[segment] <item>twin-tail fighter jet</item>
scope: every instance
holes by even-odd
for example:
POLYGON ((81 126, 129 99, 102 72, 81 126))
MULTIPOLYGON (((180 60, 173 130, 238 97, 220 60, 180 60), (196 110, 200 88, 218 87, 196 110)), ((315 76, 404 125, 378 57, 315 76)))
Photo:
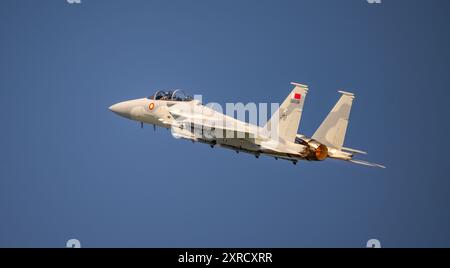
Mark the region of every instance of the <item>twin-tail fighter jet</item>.
POLYGON ((161 90, 149 97, 120 102, 109 107, 111 111, 123 117, 140 122, 142 128, 144 123, 170 129, 174 137, 209 144, 213 149, 215 146, 252 154, 257 158, 261 155, 287 160, 296 165, 299 160, 320 161, 331 158, 368 166, 384 168, 384 166, 353 158, 357 154, 367 154, 359 150, 344 147, 344 141, 349 119, 352 103, 355 97, 351 92, 339 91, 342 95, 320 126, 311 137, 297 133, 306 96, 308 92, 308 86, 296 83, 291 83, 294 88, 278 109, 271 117, 264 126, 260 126, 236 119, 232 116, 224 114, 206 105, 186 94, 181 90, 161 90))

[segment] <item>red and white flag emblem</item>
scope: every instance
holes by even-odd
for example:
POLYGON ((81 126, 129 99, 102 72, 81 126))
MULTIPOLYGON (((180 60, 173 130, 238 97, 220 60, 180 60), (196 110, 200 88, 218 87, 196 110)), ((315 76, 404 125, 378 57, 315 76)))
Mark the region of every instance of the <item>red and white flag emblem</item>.
POLYGON ((297 93, 295 93, 293 97, 294 99, 299 100, 301 99, 301 94, 297 93))

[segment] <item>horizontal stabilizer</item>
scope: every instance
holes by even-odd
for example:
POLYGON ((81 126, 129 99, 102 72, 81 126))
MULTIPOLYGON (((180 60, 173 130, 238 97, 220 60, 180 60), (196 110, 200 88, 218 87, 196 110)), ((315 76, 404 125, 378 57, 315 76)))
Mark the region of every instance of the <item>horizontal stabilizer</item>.
POLYGON ((365 161, 361 160, 351 159, 353 160, 348 160, 351 162, 357 164, 368 166, 382 168, 384 168, 382 169, 387 168, 385 166, 378 164, 365 161))
POLYGON ((367 153, 367 152, 355 149, 343 147, 342 146, 342 150, 345 151, 352 152, 350 153, 362 154, 366 155, 367 153))

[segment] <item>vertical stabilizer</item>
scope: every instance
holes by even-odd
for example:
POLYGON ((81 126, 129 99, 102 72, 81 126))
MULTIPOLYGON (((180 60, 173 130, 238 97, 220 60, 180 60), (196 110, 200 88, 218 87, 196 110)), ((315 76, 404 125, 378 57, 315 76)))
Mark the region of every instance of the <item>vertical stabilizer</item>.
POLYGON ((271 131, 273 127, 277 128, 274 130, 278 136, 280 138, 287 141, 294 142, 296 137, 299 126, 303 108, 304 103, 308 90, 308 86, 292 82, 291 84, 295 86, 291 93, 288 96, 266 124, 266 129, 271 131))
POLYGON ((341 149, 344 143, 347 127, 349 122, 349 118, 353 100, 355 98, 354 94, 347 92, 343 91, 339 91, 342 95, 331 111, 314 134, 312 138, 330 147, 341 149))

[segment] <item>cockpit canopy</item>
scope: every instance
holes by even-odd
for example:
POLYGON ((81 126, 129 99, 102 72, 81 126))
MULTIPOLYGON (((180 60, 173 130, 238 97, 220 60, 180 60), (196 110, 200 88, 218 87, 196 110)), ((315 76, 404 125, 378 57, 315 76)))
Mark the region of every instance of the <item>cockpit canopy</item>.
POLYGON ((190 95, 185 93, 183 90, 179 89, 174 89, 176 90, 159 90, 153 95, 148 97, 148 99, 157 100, 176 101, 190 101, 194 98, 190 95))

